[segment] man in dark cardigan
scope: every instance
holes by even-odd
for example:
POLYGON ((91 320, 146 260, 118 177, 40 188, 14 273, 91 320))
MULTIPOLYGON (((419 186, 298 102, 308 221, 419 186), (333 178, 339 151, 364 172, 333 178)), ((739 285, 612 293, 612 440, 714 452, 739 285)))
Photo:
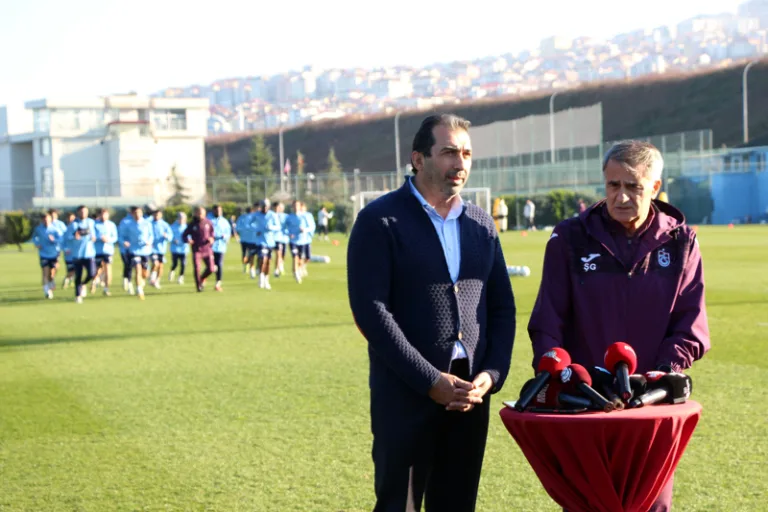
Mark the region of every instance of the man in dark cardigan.
POLYGON ((490 394, 500 391, 509 370, 515 333, 515 302, 493 218, 478 206, 464 203, 459 194, 470 176, 471 146, 468 121, 449 114, 425 118, 414 139, 412 155, 413 177, 397 190, 380 197, 361 210, 352 229, 348 249, 348 294, 355 322, 368 343, 371 420, 375 474, 376 511, 419 511, 423 500, 427 511, 474 511, 488 429, 490 394))

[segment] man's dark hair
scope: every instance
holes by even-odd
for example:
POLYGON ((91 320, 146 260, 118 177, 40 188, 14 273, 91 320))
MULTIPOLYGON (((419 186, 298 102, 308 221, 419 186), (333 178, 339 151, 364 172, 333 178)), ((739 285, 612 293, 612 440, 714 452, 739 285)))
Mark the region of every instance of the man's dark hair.
POLYGON ((212 210, 215 210, 221 206, 219 204, 215 204, 212 206, 212 210))
MULTIPOLYGON (((422 154, 426 157, 431 157, 431 147, 436 143, 433 131, 435 127, 441 125, 446 126, 451 130, 455 130, 462 129, 468 132, 471 125, 470 121, 453 114, 438 114, 429 116, 422 121, 421 125, 414 138, 412 146, 412 152, 417 152, 422 154)), ((414 175, 418 172, 411 159, 412 171, 414 175)))
POLYGON ((54 214, 58 215, 58 210, 54 208, 50 208, 47 213, 51 215, 55 215, 54 214))

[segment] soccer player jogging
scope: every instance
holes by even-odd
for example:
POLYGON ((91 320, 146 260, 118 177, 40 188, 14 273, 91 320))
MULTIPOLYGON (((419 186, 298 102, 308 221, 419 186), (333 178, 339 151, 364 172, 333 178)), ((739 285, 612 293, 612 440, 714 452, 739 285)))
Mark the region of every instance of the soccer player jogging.
POLYGON ((60 243, 62 236, 58 228, 53 225, 50 213, 45 213, 41 215, 42 223, 36 227, 33 233, 32 242, 38 248, 43 279, 43 286, 44 296, 49 299, 53 299, 53 289, 52 285, 60 251, 60 243))
POLYGON ((152 253, 153 243, 153 227, 151 221, 143 217, 143 212, 141 208, 132 208, 132 214, 133 222, 128 224, 126 238, 124 245, 127 249, 132 266, 135 270, 135 276, 136 294, 140 300, 144 300, 144 285, 147 277, 149 261, 152 253))
POLYGON ((257 208, 253 206, 246 209, 237 219, 237 232, 239 233, 242 255, 243 269, 243 273, 251 272, 251 277, 255 279, 255 268, 253 268, 253 256, 255 253, 255 232, 252 225, 252 217, 257 208))
POLYGON ((290 242, 290 250, 292 255, 293 271, 294 277, 297 283, 301 283, 303 274, 302 269, 302 258, 305 252, 306 242, 306 220, 303 220, 301 214, 301 205, 300 201, 296 200, 292 204, 292 213, 288 214, 285 221, 285 229, 288 234, 290 242))
POLYGON ((274 275, 277 277, 284 273, 284 261, 286 249, 289 243, 289 238, 285 226, 287 215, 284 211, 285 208, 283 202, 277 202, 274 206, 274 211, 280 226, 274 237, 275 241, 275 268, 274 275))
POLYGON ((130 229, 130 225, 134 222, 133 213, 136 207, 131 207, 128 214, 120 222, 117 229, 118 231, 118 239, 117 241, 120 254, 123 265, 123 289, 133 295, 133 286, 131 282, 132 262, 129 250, 125 243, 128 239, 128 234, 130 229))
POLYGON ((169 274, 169 282, 173 281, 175 277, 177 268, 180 267, 178 282, 180 285, 184 283, 184 276, 186 264, 186 259, 189 249, 189 245, 183 235, 187 227, 187 215, 183 212, 179 212, 177 219, 171 226, 171 229, 173 237, 171 243, 172 268, 169 274))
POLYGON ((303 277, 308 277, 307 264, 311 257, 311 246, 313 238, 315 234, 316 226, 312 213, 308 212, 305 202, 300 203, 302 223, 302 229, 305 234, 306 244, 305 242, 301 263, 301 270, 303 277))
POLYGON ((214 229, 214 242, 212 246, 213 251, 216 276, 216 281, 215 290, 220 292, 222 289, 221 280, 222 282, 224 259, 229 240, 232 236, 232 232, 230 223, 223 215, 223 211, 221 205, 214 205, 213 210, 214 217, 212 221, 214 229))
POLYGON ((70 239, 67 235, 70 226, 75 222, 76 218, 75 213, 69 213, 67 217, 67 228, 62 235, 62 247, 64 251, 64 255, 66 270, 65 277, 63 281, 62 288, 65 290, 72 281, 74 277, 75 265, 75 259, 74 246, 76 242, 74 239, 70 239))
MULTIPOLYGON (((67 230, 67 226, 64 222, 60 220, 58 212, 56 209, 51 209, 47 212, 51 215, 52 223, 53 227, 59 232, 60 240, 59 246, 62 253, 64 249, 63 244, 63 238, 67 230)), ((58 267, 58 264, 57 267, 51 270, 51 278, 49 284, 50 290, 55 290, 56 287, 55 278, 58 267)), ((58 261, 58 254, 57 259, 58 261)))
POLYGON ((88 217, 89 210, 86 206, 82 205, 77 208, 77 214, 78 218, 69 226, 66 237, 71 243, 71 253, 74 257, 75 298, 77 303, 81 303, 86 296, 86 285, 95 277, 95 247, 94 243, 96 239, 95 224, 94 220, 88 217), (82 273, 83 269, 87 272, 85 280, 82 279, 82 273))
POLYGON ((153 229, 152 268, 149 284, 158 289, 161 288, 160 282, 165 261, 165 256, 169 243, 173 237, 173 233, 170 226, 163 218, 162 210, 158 210, 153 213, 153 219, 152 223, 153 229))
MULTIPOLYGON (((97 273, 96 278, 100 278, 104 285, 103 293, 107 296, 111 294, 109 289, 112 282, 112 264, 114 252, 114 245, 118 240, 118 230, 116 225, 110 219, 109 210, 105 209, 100 212, 99 219, 95 224, 96 239, 95 246, 97 273)), ((95 293, 96 279, 94 279, 91 289, 91 293, 95 293)))
POLYGON ((271 253, 275 246, 274 235, 280 228, 279 221, 275 213, 270 210, 270 203, 269 199, 263 199, 260 204, 260 210, 254 214, 252 223, 256 232, 256 240, 258 260, 257 264, 259 271, 259 288, 271 290, 269 280, 269 268, 271 253))
POLYGON ((191 245, 193 256, 193 266, 196 286, 198 292, 204 291, 205 281, 213 272, 215 266, 214 262, 212 246, 214 239, 214 228, 212 222, 206 217, 204 207, 195 207, 193 219, 183 234, 183 238, 188 240, 191 245), (205 262, 206 270, 200 275, 200 267, 203 262, 205 262))

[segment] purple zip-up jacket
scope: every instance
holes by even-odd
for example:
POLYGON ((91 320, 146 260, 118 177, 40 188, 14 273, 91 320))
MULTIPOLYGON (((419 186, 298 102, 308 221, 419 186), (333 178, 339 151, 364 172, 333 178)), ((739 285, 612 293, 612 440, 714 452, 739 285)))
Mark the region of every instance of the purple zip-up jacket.
POLYGON ((183 239, 191 238, 193 242, 191 248, 194 253, 199 253, 204 256, 213 254, 211 241, 214 237, 214 227, 210 220, 206 218, 199 219, 193 219, 188 225, 182 236, 183 239))
POLYGON ((606 214, 601 200, 577 217, 563 221, 555 228, 546 246, 541 286, 527 327, 533 346, 535 369, 542 354, 552 347, 564 347, 575 362, 588 366, 603 366, 606 347, 617 341, 625 341, 633 347, 638 357, 638 372, 650 371, 661 365, 669 365, 676 371, 687 369, 711 348, 705 305, 704 281, 701 256, 695 234, 685 223, 683 213, 665 202, 654 201, 648 224, 634 240, 612 234, 612 221, 606 214), (621 246, 622 238, 629 244, 637 244, 633 251, 621 246))

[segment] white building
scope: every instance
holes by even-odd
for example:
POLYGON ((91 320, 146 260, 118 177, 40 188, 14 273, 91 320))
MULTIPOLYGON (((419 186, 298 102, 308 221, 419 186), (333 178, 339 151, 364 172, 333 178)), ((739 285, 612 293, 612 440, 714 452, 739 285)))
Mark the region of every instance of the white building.
POLYGON ((88 99, 46 99, 27 102, 23 108, 0 107, 0 210, 52 207, 72 207, 82 203, 91 206, 123 206, 152 202, 162 206, 173 193, 172 168, 190 199, 195 202, 205 199, 205 165, 204 142, 208 130, 209 100, 201 98, 153 98, 134 95, 123 95, 88 99))

